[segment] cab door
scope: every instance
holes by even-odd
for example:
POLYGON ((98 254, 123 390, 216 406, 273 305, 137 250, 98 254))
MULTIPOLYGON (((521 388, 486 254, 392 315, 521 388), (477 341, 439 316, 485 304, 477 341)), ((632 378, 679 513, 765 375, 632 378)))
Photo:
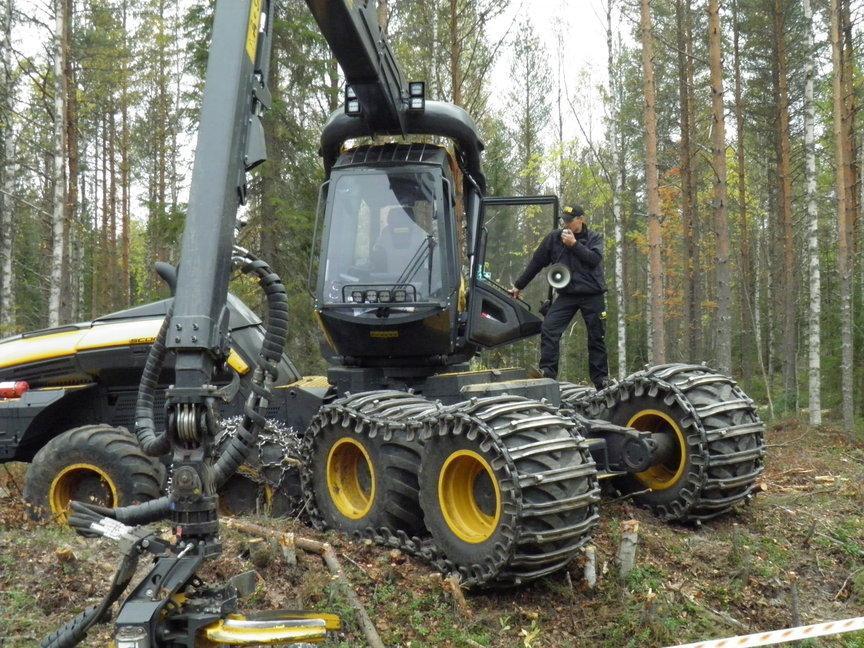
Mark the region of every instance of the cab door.
POLYGON ((543 320, 537 311, 540 305, 552 292, 539 274, 525 290, 521 299, 514 298, 507 291, 524 269, 540 242, 558 223, 559 205, 557 196, 535 196, 531 197, 483 197, 480 206, 479 222, 473 248, 475 252, 471 268, 468 333, 469 341, 481 347, 491 348, 539 334, 543 320))

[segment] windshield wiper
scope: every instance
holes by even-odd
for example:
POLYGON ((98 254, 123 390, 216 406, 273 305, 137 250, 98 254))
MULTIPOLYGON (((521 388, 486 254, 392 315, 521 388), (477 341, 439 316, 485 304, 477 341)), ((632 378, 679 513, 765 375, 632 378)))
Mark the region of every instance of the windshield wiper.
POLYGON ((432 269, 433 251, 436 244, 434 236, 429 234, 422 242, 398 278, 395 284, 397 286, 407 284, 417 273, 428 256, 429 284, 429 291, 431 294, 432 269))

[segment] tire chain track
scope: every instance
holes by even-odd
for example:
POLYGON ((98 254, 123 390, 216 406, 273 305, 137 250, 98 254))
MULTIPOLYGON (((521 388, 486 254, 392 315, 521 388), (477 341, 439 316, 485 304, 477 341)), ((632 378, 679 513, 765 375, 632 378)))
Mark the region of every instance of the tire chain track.
MULTIPOLYGON (((323 406, 310 425, 303 438, 301 480, 306 497, 306 511, 315 527, 324 530, 326 524, 315 502, 312 486, 313 459, 316 437, 326 425, 340 425, 353 433, 373 439, 380 436, 384 443, 397 436, 400 441, 421 445, 436 436, 465 436, 485 451, 493 453, 492 465, 504 468, 507 478, 498 486, 511 497, 502 496, 502 527, 509 544, 498 543, 494 551, 481 562, 468 566, 454 564, 431 537, 408 536, 402 529, 369 527, 353 535, 359 539, 369 539, 385 547, 398 549, 426 561, 443 574, 458 573, 464 586, 494 585, 507 586, 535 579, 559 569, 572 559, 589 538, 591 531, 598 521, 599 488, 596 478, 596 467, 579 432, 580 428, 572 419, 559 415, 557 408, 521 397, 505 396, 478 398, 448 406, 401 391, 381 391, 345 397, 323 406), (532 571, 506 570, 519 557, 517 549, 527 543, 543 541, 543 532, 523 532, 521 522, 542 508, 524 501, 523 490, 544 481, 545 473, 521 475, 511 454, 502 439, 509 432, 514 433, 538 425, 537 417, 507 422, 506 426, 494 425, 498 416, 515 412, 539 414, 543 425, 558 425, 569 434, 558 443, 559 449, 566 448, 579 450, 581 470, 570 471, 569 477, 584 480, 586 486, 584 492, 557 507, 556 511, 585 509, 585 516, 579 525, 563 530, 572 539, 563 552, 560 548, 546 556, 540 556, 541 568, 532 571), (541 565, 544 557, 553 564, 541 565)), ((550 481, 563 477, 549 474, 550 481)))
POLYGON ((700 523, 723 514, 739 503, 752 499, 757 479, 764 469, 764 424, 756 411, 755 405, 732 378, 719 373, 706 366, 676 363, 651 367, 636 373, 600 391, 572 389, 567 404, 579 414, 588 418, 608 420, 615 406, 634 397, 647 396, 660 399, 668 406, 679 406, 687 414, 680 422, 690 448, 698 449, 687 478, 689 482, 682 492, 682 500, 652 507, 662 519, 700 523))
MULTIPOLYGON (((249 456, 236 473, 249 479, 259 486, 257 506, 261 506, 266 503, 263 488, 268 486, 275 496, 287 484, 291 474, 299 471, 301 452, 301 437, 294 428, 286 426, 274 419, 267 419, 266 424, 259 434, 256 443, 257 452, 249 456)), ((214 445, 219 453, 229 439, 237 435, 243 419, 242 414, 222 420, 214 445)), ((286 495, 287 509, 283 515, 293 517, 303 509, 303 495, 286 495)))

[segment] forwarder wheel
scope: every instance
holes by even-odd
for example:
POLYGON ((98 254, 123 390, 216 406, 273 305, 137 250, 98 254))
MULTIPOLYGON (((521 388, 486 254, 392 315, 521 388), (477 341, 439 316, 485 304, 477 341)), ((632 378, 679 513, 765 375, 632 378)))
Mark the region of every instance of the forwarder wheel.
POLYGON ((428 433, 420 470, 420 504, 436 550, 443 556, 435 565, 444 572, 457 571, 465 585, 513 586, 560 570, 577 554, 598 521, 597 504, 599 497, 595 465, 570 419, 561 416, 555 408, 514 395, 476 399, 442 410, 428 433))
MULTIPOLYGON (((294 430, 273 419, 268 419, 264 428, 259 434, 256 446, 235 474, 219 487, 219 508, 222 515, 266 515, 272 517, 293 516, 302 506, 299 483, 299 437, 294 430)), ((221 454, 230 439, 236 436, 243 417, 236 416, 222 420, 215 444, 217 456, 221 454)))
POLYGON ((65 524, 69 504, 73 499, 109 507, 125 506, 159 497, 166 473, 162 464, 142 452, 133 436, 126 430, 105 425, 89 425, 70 430, 54 438, 38 451, 27 471, 23 496, 30 503, 33 516, 37 518, 50 516, 65 524))
POLYGON ((628 492, 651 491, 635 496, 634 500, 647 506, 663 519, 699 522, 723 514, 737 504, 750 498, 757 478, 763 471, 763 442, 764 426, 756 411, 753 403, 732 379, 701 365, 674 364, 655 367, 627 378, 603 402, 604 407, 592 414, 613 423, 651 432, 658 445, 657 461, 648 470, 618 480, 621 489, 628 492))
POLYGON ((588 398, 596 394, 596 390, 593 386, 573 383, 560 380, 559 385, 561 404, 562 409, 569 409, 582 414, 588 406, 588 398))
POLYGON ((433 407, 433 402, 402 392, 366 392, 335 401, 319 414, 307 430, 305 441, 307 448, 302 476, 303 489, 307 492, 307 506, 313 521, 317 525, 366 536, 386 530, 414 536, 423 532, 423 523, 417 502, 417 474, 420 461, 421 442, 405 434, 405 421, 433 407))

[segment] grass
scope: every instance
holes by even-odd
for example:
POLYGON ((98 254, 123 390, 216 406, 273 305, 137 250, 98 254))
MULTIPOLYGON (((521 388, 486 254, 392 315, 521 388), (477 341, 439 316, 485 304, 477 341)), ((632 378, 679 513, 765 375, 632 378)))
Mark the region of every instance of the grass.
MULTIPOLYGON (((864 565, 864 450, 854 449, 828 430, 806 431, 787 421, 769 433, 769 459, 764 481, 766 489, 747 508, 698 528, 664 524, 628 502, 601 505, 601 524, 595 535, 599 581, 596 589, 590 591, 581 580, 581 566, 574 564, 569 581, 562 572, 519 589, 467 594, 471 614, 462 614, 427 564, 408 558, 392 559, 387 550, 276 520, 256 519, 262 525, 281 528, 333 543, 349 579, 387 645, 416 648, 459 647, 516 648, 658 646, 738 634, 789 626, 788 573, 799 573, 800 611, 805 623, 864 615, 864 571, 854 572, 864 565), (618 579, 615 561, 622 520, 638 519, 640 532, 636 566, 623 583, 618 579), (814 481, 821 474, 837 477, 832 485, 814 481), (804 435, 800 443, 783 445, 804 435)), ((0 645, 14 647, 32 646, 74 612, 103 595, 117 555, 109 543, 84 541, 65 529, 29 522, 10 497, 0 503, 0 645), (60 546, 69 546, 77 557, 69 562, 60 562, 54 552, 60 546)), ((261 577, 258 589, 242 603, 245 610, 300 607, 336 612, 343 617, 344 633, 329 640, 326 646, 344 648, 364 645, 354 612, 317 557, 301 554, 297 567, 288 566, 277 556, 257 569, 248 555, 248 537, 234 531, 225 533, 222 557, 207 564, 205 578, 219 583, 234 574, 256 568, 261 577)), ((864 648, 864 634, 818 641, 820 647, 864 648)), ((94 636, 90 645, 105 645, 109 631, 94 636)))

